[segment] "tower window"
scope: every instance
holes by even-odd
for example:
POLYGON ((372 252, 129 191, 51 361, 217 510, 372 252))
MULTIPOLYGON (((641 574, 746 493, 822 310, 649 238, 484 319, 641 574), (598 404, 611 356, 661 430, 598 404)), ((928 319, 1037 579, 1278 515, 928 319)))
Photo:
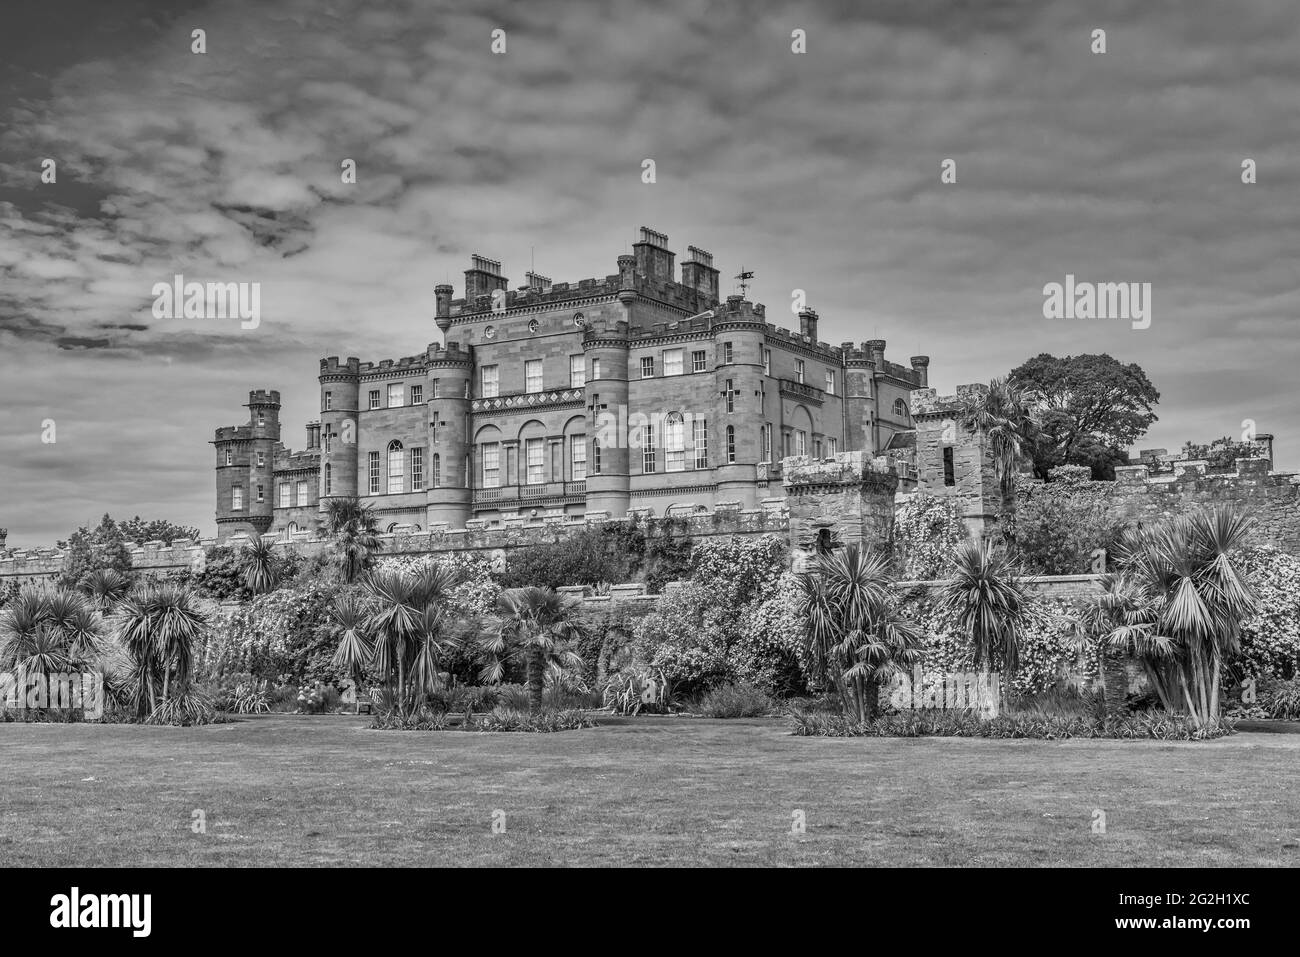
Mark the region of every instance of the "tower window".
POLYGON ((324 495, 328 496, 332 495, 332 465, 327 463, 324 468, 324 476, 323 483, 324 495))
POLYGON ((256 503, 264 503, 265 499, 264 494, 264 487, 261 483, 256 486, 256 503))
POLYGON ((256 453, 256 462, 257 468, 265 468, 265 457, 263 452, 260 451, 256 453))
POLYGON ((723 345, 723 360, 724 364, 731 364, 733 361, 733 342, 725 342, 723 345))
POLYGON ((432 483, 432 487, 437 488, 441 487, 440 454, 436 453, 432 455, 431 461, 432 475, 431 473, 432 483))
POLYGON ((332 392, 328 391, 324 392, 323 406, 323 410, 328 411, 332 410, 332 392))
POLYGON ((726 447, 727 461, 730 465, 736 462, 735 431, 734 426, 726 426, 726 447))
POLYGON ((244 506, 244 492, 243 488, 239 486, 232 487, 231 507, 233 511, 243 510, 244 506))
POLYGON ((225 465, 229 466, 233 464, 233 453, 232 449, 228 448, 225 451, 225 465))
POLYGON ((771 375, 771 353, 770 349, 763 348, 762 353, 764 375, 771 375))
POLYGON ((950 446, 943 449, 944 485, 950 487, 955 486, 954 449, 950 446))
POLYGON ((599 358, 593 358, 591 363, 592 371, 592 379, 601 379, 601 363, 599 358))
POLYGON ((733 379, 727 379, 725 383, 725 394, 726 412, 730 413, 734 412, 734 398, 736 393, 733 388, 733 379))

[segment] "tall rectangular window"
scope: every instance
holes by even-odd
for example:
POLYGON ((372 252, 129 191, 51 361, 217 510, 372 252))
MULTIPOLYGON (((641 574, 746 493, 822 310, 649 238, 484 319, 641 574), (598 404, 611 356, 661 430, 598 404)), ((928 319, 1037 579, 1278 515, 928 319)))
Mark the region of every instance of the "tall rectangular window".
POLYGON ((265 468, 265 458, 263 452, 260 451, 256 453, 256 464, 257 468, 265 468))
POLYGON ((401 407, 403 404, 404 384, 400 383, 395 383, 387 385, 387 408, 401 407))
POLYGON ((587 450, 585 435, 571 436, 571 481, 584 481, 586 476, 587 450))
POLYGON ((438 378, 434 378, 431 382, 431 397, 435 399, 440 398, 440 381, 438 378))
POLYGON ((419 491, 424 489, 424 450, 421 446, 410 449, 411 463, 411 471, 412 491, 419 491))
POLYGON ((500 443, 485 443, 482 448, 483 488, 494 488, 500 486, 500 443))
POLYGON ((332 410, 332 392, 327 391, 324 393, 323 410, 328 411, 332 410))
POLYGON ((643 473, 649 474, 657 472, 657 450, 655 446, 655 438, 654 427, 651 423, 642 426, 643 473))
POLYGON ((723 364, 731 364, 733 361, 733 342, 724 342, 723 347, 723 364))
POLYGON ((298 481, 296 484, 296 505, 303 508, 309 504, 309 486, 307 481, 298 481))
POLYGON ((827 453, 829 457, 834 457, 838 452, 838 439, 830 436, 827 440, 827 453))
POLYGON ((242 487, 236 486, 232 488, 232 495, 231 506, 232 510, 242 510, 244 507, 244 491, 242 487))
POLYGON ((708 469, 708 436, 706 418, 693 418, 692 423, 692 435, 694 454, 694 468, 699 469, 708 469))
POLYGON ((601 378, 601 364, 599 358, 593 358, 591 363, 592 373, 592 378, 597 380, 601 378))
POLYGON ((943 449, 943 455, 944 485, 950 487, 955 485, 954 449, 950 446, 943 449))
POLYGON ((441 487, 441 469, 440 454, 433 453, 431 463, 431 469, 432 487, 437 488, 441 487))
POLYGON ((481 395, 485 398, 497 397, 499 394, 499 367, 495 365, 481 367, 481 395))
POLYGON ((381 493, 380 453, 377 451, 372 451, 368 453, 368 471, 369 479, 368 484, 369 494, 376 495, 381 493))
POLYGON ((764 375, 771 375, 771 353, 770 349, 763 348, 762 353, 764 375))
POLYGON ((836 376, 833 370, 828 369, 825 373, 825 392, 829 395, 835 395, 836 391, 836 376))
POLYGON ((641 378, 649 378, 654 377, 655 372, 654 367, 654 360, 653 356, 646 356, 641 358, 640 362, 641 370, 641 378))
POLYGON ((668 376, 679 375, 683 374, 683 350, 679 349, 670 349, 663 352, 663 375, 668 376))
POLYGON ((225 465, 229 466, 233 464, 233 451, 228 448, 225 451, 225 465))
POLYGON ((586 378, 585 355, 570 355, 570 388, 579 388, 585 386, 586 378))
POLYGON ((332 495, 332 465, 327 463, 324 468, 323 487, 323 492, 326 497, 332 495))
POLYGON ((732 464, 736 462, 735 426, 728 425, 725 430, 727 463, 732 464))
POLYGON ((728 378, 725 382, 725 392, 726 412, 730 413, 734 412, 734 397, 735 393, 733 389, 733 380, 728 378))
POLYGON ((256 486, 256 503, 264 503, 265 499, 264 494, 264 487, 261 483, 256 486))
POLYGON ((530 485, 543 484, 545 479, 544 472, 544 462, 545 450, 544 439, 526 439, 525 446, 526 468, 526 483, 530 485))
POLYGON ((593 443, 593 474, 601 474, 601 447, 599 444, 599 439, 593 443))
POLYGON ((683 417, 679 414, 674 414, 669 416, 665 426, 665 468, 666 472, 684 471, 686 466, 685 451, 685 425, 683 417))
POLYGON ((813 453, 815 459, 822 459, 822 440, 819 438, 813 438, 813 453))
POLYGON ((805 363, 803 359, 796 360, 797 381, 803 385, 805 382, 805 363))
POLYGON ((542 359, 525 360, 525 392, 530 393, 540 393, 543 389, 543 380, 542 359))
POLYGON ((766 424, 761 427, 762 460, 768 462, 772 462, 771 431, 771 426, 766 424))
POLYGON ((380 408, 381 396, 380 390, 369 390, 368 395, 368 408, 372 410, 378 409, 380 408))
POLYGON ((707 352, 703 350, 700 350, 691 352, 692 360, 692 373, 701 373, 707 371, 707 352))
POLYGON ((323 442, 323 451, 327 453, 331 452, 331 434, 327 425, 322 432, 323 442))
POLYGON ((277 507, 282 508, 286 508, 290 506, 290 483, 280 483, 277 487, 277 507))
POLYGON ((410 390, 409 402, 413 407, 423 403, 423 385, 411 385, 410 390))
POLYGON ((807 445, 807 433, 803 430, 795 430, 795 450, 794 455, 801 456, 807 455, 808 448, 807 445))

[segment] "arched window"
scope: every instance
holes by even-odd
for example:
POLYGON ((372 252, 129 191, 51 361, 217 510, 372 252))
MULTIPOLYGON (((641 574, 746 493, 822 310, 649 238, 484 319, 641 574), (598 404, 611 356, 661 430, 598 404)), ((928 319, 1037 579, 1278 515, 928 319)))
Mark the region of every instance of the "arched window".
POLYGON ((436 488, 441 486, 440 453, 434 453, 432 457, 432 462, 431 466, 432 470, 431 476, 432 480, 432 487, 436 488))
POLYGON ((387 488, 388 494, 398 494, 404 491, 404 456, 402 443, 395 440, 389 443, 387 450, 388 460, 387 476, 388 474, 387 488))
POLYGON ((902 398, 897 398, 893 405, 893 412, 895 416, 901 419, 906 420, 908 416, 908 408, 905 402, 902 398))
POLYGON ((684 419, 681 413, 673 412, 668 415, 665 424, 665 441, 666 471, 671 472, 685 470, 685 434, 684 419))
POLYGON ((736 459, 735 434, 735 427, 730 425, 726 427, 726 451, 728 463, 735 463, 736 459))
POLYGON ((299 525, 295 522, 290 522, 285 529, 285 535, 287 541, 292 541, 292 536, 299 532, 299 525))

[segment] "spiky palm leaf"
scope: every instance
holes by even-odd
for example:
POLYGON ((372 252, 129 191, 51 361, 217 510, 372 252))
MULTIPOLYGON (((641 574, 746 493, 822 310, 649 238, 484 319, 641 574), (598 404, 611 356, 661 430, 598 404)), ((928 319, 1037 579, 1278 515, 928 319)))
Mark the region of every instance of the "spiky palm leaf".
POLYGON ((240 554, 240 562, 246 587, 256 596, 271 590, 278 582, 280 573, 279 562, 271 542, 258 535, 242 548, 240 554))
POLYGON ((980 669, 1001 668, 1010 677, 1018 669, 1020 654, 1020 631, 1029 610, 1028 596, 1017 567, 1008 552, 994 541, 971 538, 959 544, 954 552, 950 577, 939 589, 939 610, 950 617, 969 642, 973 663, 980 669))

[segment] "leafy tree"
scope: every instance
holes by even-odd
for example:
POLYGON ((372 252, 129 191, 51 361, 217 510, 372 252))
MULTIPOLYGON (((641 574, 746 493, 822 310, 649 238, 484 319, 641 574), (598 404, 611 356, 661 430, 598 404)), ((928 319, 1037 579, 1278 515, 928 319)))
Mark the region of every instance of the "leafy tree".
POLYGON ((1139 365, 1122 363, 1107 354, 1085 354, 1060 358, 1044 353, 1013 369, 1009 377, 1011 384, 1040 398, 1040 415, 1043 438, 1032 447, 1035 473, 1046 480, 1050 468, 1064 464, 1090 466, 1096 480, 1113 480, 1115 466, 1128 463, 1125 450, 1134 444, 1158 417, 1153 410, 1160 396, 1139 365))
POLYGON ((230 546, 215 546, 206 550, 202 571, 186 570, 175 577, 178 582, 192 586, 199 596, 221 601, 237 600, 244 601, 251 597, 246 581, 241 555, 238 549, 230 546))
POLYGON ((531 711, 538 712, 542 709, 547 670, 560 673, 580 671, 584 663, 575 648, 584 631, 579 619, 581 604, 579 600, 547 588, 529 586, 504 592, 499 599, 497 627, 481 634, 476 642, 483 661, 481 679, 494 684, 502 679, 507 661, 514 660, 524 664, 531 711))
POLYGON ((1105 571, 1107 555, 1111 554, 1124 528, 1124 522, 1114 504, 1111 484, 1083 483, 1067 480, 1059 480, 1046 483, 1034 483, 1022 488, 1011 527, 1016 555, 1030 573, 1049 575, 1070 575, 1105 571))
POLYGON ((138 544, 142 544, 148 541, 163 541, 169 543, 174 540, 185 539, 197 542, 200 536, 199 530, 193 527, 178 525, 166 520, 158 519, 146 521, 138 515, 128 520, 118 522, 118 526, 126 540, 138 544))
POLYGON ((817 557, 811 570, 797 579, 803 599, 801 609, 805 624, 806 659, 813 676, 834 686, 840 694, 846 714, 856 714, 858 722, 872 719, 877 713, 882 680, 918 662, 924 635, 912 621, 900 615, 890 582, 888 557, 862 550, 856 543, 817 557))
POLYGON ((501 580, 505 588, 533 586, 555 588, 563 586, 643 581, 651 593, 660 592, 665 583, 685 578, 689 573, 692 540, 686 535, 684 520, 671 518, 659 519, 651 526, 634 518, 585 528, 565 537, 563 541, 539 545, 513 551, 507 557, 501 580))
POLYGON ((83 526, 73 533, 67 542, 60 583, 66 588, 75 588, 87 573, 99 569, 111 568, 125 575, 131 573, 132 561, 125 537, 110 516, 106 513, 99 524, 93 529, 83 526))

